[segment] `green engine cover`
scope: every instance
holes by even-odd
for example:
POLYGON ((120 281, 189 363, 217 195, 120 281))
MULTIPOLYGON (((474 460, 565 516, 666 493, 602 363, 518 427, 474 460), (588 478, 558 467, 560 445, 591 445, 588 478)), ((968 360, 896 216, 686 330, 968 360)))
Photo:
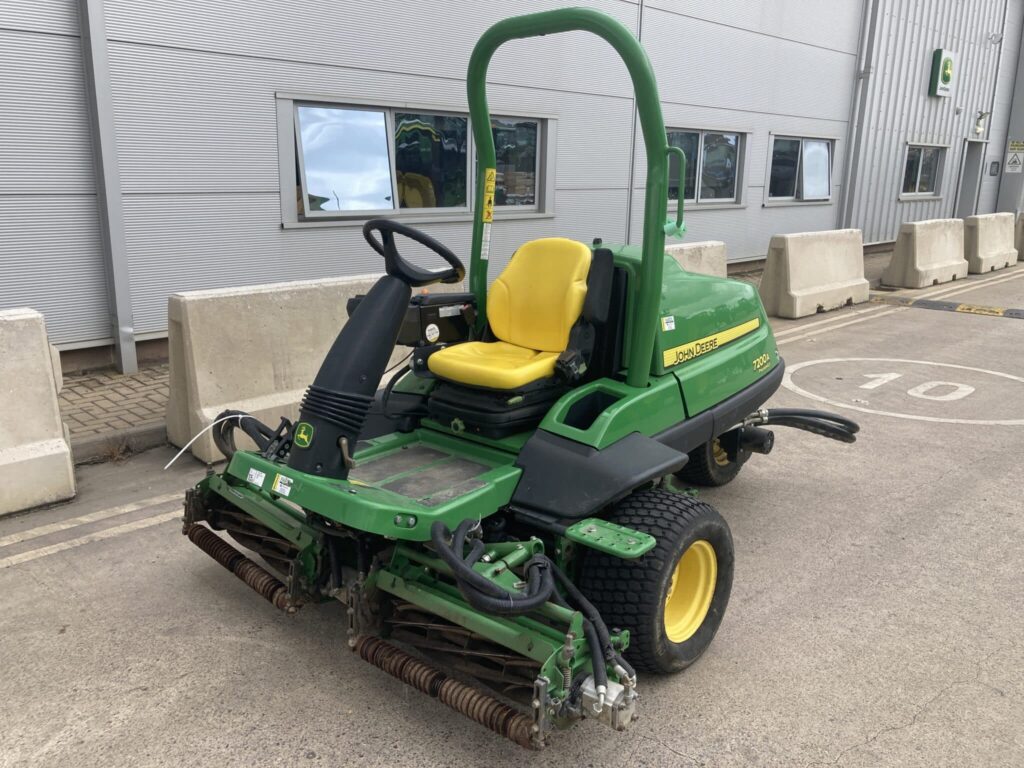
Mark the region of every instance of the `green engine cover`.
MULTIPOLYGON (((664 258, 662 292, 651 374, 656 377, 672 373, 680 382, 687 415, 692 416, 709 408, 753 383, 774 368, 780 362, 777 346, 757 291, 753 285, 741 281, 692 273, 682 269, 671 255, 664 258)), ((639 267, 641 252, 638 246, 612 247, 617 265, 626 268, 633 280, 639 267)), ((626 316, 631 318, 633 309, 630 305, 626 316)))

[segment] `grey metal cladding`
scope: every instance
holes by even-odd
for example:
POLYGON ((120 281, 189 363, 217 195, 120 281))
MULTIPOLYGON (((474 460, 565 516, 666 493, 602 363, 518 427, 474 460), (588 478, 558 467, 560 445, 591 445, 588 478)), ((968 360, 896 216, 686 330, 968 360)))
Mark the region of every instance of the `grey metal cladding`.
POLYGON ((0 262, 3 266, 3 278, 0 282, 0 307, 29 306, 44 314, 51 340, 57 343, 91 342, 110 337, 86 108, 75 2, 6 0, 0 4, 0 105, 0 262))
POLYGON ((867 84, 864 139, 856 173, 861 180, 852 203, 854 225, 862 227, 865 242, 893 241, 902 222, 952 216, 964 137, 974 137, 973 128, 977 112, 991 110, 994 79, 998 70, 1000 48, 989 37, 1002 32, 1004 0, 879 0, 873 69, 867 84), (948 145, 937 198, 899 201, 906 145, 915 142, 948 145), (949 98, 930 97, 928 91, 931 54, 938 47, 959 53, 954 95, 949 98))

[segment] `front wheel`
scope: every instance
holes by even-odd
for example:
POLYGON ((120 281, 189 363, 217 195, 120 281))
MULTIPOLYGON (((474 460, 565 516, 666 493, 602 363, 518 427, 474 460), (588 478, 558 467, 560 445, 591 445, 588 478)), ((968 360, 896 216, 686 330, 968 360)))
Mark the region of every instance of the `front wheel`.
POLYGON ((730 482, 739 474, 742 464, 731 459, 725 449, 721 444, 720 438, 715 438, 689 453, 689 462, 675 475, 682 481, 695 485, 709 487, 720 487, 730 482))
POLYGON ((636 492, 618 504, 608 519, 612 522, 654 535, 657 541, 655 548, 637 560, 625 560, 595 551, 588 551, 581 567, 580 587, 595 605, 608 627, 628 629, 632 638, 625 657, 638 669, 659 673, 677 672, 692 664, 708 648, 720 625, 730 597, 734 563, 733 541, 727 524, 711 506, 696 499, 662 490, 636 492))

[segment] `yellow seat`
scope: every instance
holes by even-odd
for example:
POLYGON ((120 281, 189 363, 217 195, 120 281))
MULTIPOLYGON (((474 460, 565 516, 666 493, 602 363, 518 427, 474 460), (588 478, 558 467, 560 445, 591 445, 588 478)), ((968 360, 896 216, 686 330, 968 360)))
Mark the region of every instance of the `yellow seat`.
POLYGON ((468 385, 502 390, 517 389, 537 380, 554 376, 556 360, 568 345, 570 331, 582 312, 592 252, 584 243, 564 238, 545 238, 528 242, 519 248, 506 268, 493 283, 488 294, 487 313, 490 327, 498 342, 467 342, 442 349, 428 357, 428 369, 439 377, 468 385))

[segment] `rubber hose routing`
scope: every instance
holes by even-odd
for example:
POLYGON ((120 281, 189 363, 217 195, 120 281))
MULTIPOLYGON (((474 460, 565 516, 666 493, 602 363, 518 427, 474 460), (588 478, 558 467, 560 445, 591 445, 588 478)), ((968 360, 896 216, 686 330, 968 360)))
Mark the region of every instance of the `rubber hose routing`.
POLYGON ((549 601, 554 591, 554 580, 551 573, 552 565, 548 559, 541 554, 526 562, 527 584, 525 591, 508 591, 473 569, 472 565, 479 560, 486 548, 481 541, 474 542, 468 556, 464 555, 465 539, 470 529, 476 524, 476 520, 468 519, 459 524, 454 534, 439 520, 431 526, 431 539, 437 554, 451 569, 459 590, 470 604, 478 610, 497 615, 520 615, 536 609, 549 601), (453 544, 447 544, 450 536, 453 544))
POLYGON ((477 521, 470 519, 459 524, 453 535, 441 520, 431 526, 432 543, 438 555, 451 569, 458 588, 471 606, 481 611, 497 615, 519 615, 536 609, 549 601, 580 611, 584 617, 584 636, 591 654, 595 684, 603 686, 608 684, 607 670, 603 660, 622 669, 630 679, 635 679, 635 672, 632 667, 614 647, 607 627, 596 608, 555 564, 544 555, 536 555, 526 563, 527 585, 524 592, 510 592, 473 569, 473 565, 478 561, 486 549, 486 544, 477 538, 470 547, 469 553, 465 554, 466 537, 477 521), (556 580, 565 593, 564 598, 555 587, 556 580))
POLYGON ((747 422, 752 424, 763 425, 785 426, 799 429, 842 442, 851 443, 856 442, 856 434, 860 428, 856 422, 836 414, 828 412, 804 409, 777 408, 760 411, 747 422))
POLYGON ((243 411, 229 409, 222 412, 214 419, 215 425, 212 431, 212 437, 217 447, 229 460, 237 450, 233 433, 235 429, 240 429, 253 440, 261 453, 266 451, 275 436, 274 431, 268 426, 243 411))

